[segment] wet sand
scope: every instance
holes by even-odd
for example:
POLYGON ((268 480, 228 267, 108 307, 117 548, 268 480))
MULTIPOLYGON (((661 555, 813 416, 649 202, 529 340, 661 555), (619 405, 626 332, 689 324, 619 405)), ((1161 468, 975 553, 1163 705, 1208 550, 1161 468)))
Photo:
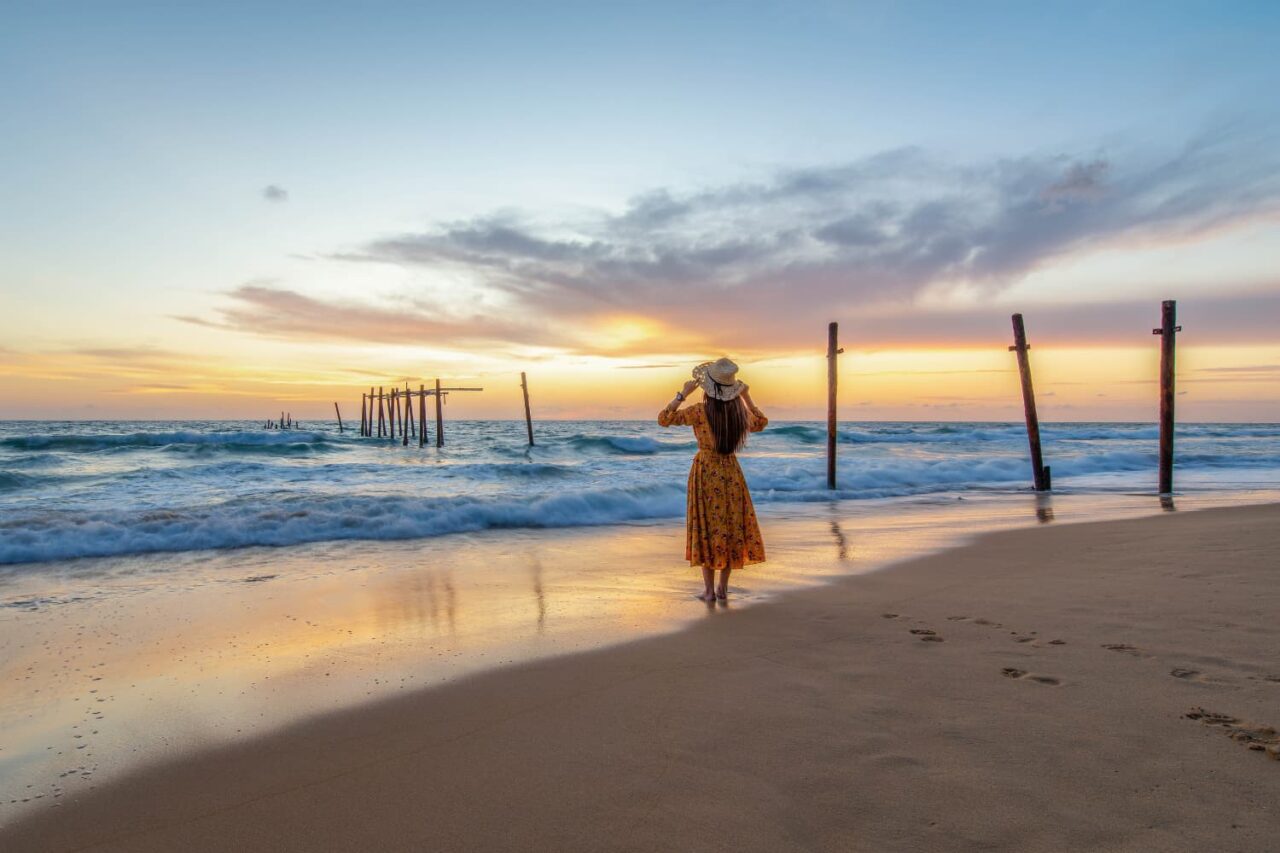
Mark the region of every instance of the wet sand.
POLYGON ((1035 528, 992 534, 967 547, 778 596, 765 606, 723 609, 674 634, 484 672, 145 767, 110 784, 66 795, 60 807, 28 812, 0 833, 5 850, 695 849, 808 850, 1274 850, 1280 834, 1280 711, 1280 506, 1169 514, 1138 520, 1035 528))

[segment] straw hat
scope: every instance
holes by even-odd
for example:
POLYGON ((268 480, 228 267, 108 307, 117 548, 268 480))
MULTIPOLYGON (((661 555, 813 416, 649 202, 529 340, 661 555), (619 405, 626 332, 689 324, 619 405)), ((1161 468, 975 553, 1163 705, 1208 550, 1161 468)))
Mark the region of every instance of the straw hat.
POLYGON ((698 383, 707 397, 725 401, 736 399, 747 386, 736 378, 738 365, 725 356, 713 362, 705 362, 695 367, 692 372, 693 379, 698 383))

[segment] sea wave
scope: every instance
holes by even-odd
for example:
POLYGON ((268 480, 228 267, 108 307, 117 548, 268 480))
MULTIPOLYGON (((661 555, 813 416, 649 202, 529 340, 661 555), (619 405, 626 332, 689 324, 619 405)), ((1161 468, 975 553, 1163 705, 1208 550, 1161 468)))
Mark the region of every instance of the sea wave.
MULTIPOLYGON (((0 424, 0 506, 0 564, 152 552, 294 544, 339 539, 407 539, 499 527, 562 527, 683 516, 686 473, 695 445, 688 431, 661 431, 655 425, 599 421, 545 425, 534 447, 525 446, 523 431, 480 422, 458 422, 448 448, 421 451, 322 430, 266 431, 249 424, 95 423, 79 436, 60 431, 65 425, 0 424)), ((837 489, 826 489, 824 423, 776 423, 749 442, 740 460, 757 502, 777 504, 1030 489, 1025 430, 1015 423, 841 423, 837 489)), ((1045 424, 1045 458, 1059 491, 1155 488, 1158 430, 1150 424, 1045 424)), ((1280 425, 1190 424, 1180 427, 1177 477, 1192 488, 1217 488, 1219 484, 1280 482, 1280 425)))
POLYGON ((646 436, 576 434, 561 440, 566 444, 581 450, 608 453, 649 455, 662 452, 687 450, 694 446, 692 442, 662 441, 646 436))
MULTIPOLYGON (((858 445, 863 444, 938 444, 961 445, 967 442, 998 442, 1025 441, 1025 428, 1020 425, 988 424, 946 425, 902 425, 852 426, 845 424, 837 429, 837 439, 840 444, 858 445)), ((1140 425, 1057 424, 1041 424, 1042 437, 1047 441, 1156 440, 1159 435, 1159 428, 1140 425)), ((826 427, 802 424, 788 424, 769 428, 769 434, 805 444, 819 444, 827 440, 826 427)), ((1213 430, 1194 431, 1187 427, 1185 435, 1193 435, 1233 437, 1254 435, 1267 438, 1272 434, 1265 431, 1213 430)))
POLYGON ((323 433, 293 430, 283 431, 242 431, 208 432, 184 431, 120 433, 52 434, 12 436, 0 440, 0 447, 21 451, 44 450, 68 452, 86 452, 140 448, 162 448, 174 450, 205 448, 216 448, 240 450, 312 448, 334 442, 334 438, 323 433))
POLYGON ((6 471, 0 471, 0 492, 11 491, 15 491, 32 487, 39 484, 40 478, 16 472, 6 471))
POLYGON ((0 565, 157 552, 287 545, 349 539, 400 540, 498 528, 589 526, 679 515, 684 506, 684 489, 666 484, 559 493, 533 498, 426 497, 369 495, 286 497, 279 500, 243 499, 191 508, 161 510, 72 512, 52 511, 25 513, 0 523, 0 565))

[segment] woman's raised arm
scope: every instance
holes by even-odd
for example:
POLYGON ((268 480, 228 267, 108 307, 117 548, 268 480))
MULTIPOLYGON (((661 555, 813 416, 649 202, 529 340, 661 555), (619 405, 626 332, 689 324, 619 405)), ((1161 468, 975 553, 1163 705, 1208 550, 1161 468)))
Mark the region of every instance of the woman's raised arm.
POLYGON ((749 432, 758 432, 763 430, 768 424, 768 418, 761 412, 752 399, 749 392, 749 388, 744 387, 741 396, 747 408, 749 414, 748 425, 749 432))
POLYGON ((688 410, 680 411, 679 408, 683 401, 699 386, 695 380, 689 380, 685 384, 678 396, 674 397, 658 414, 658 422, 660 426, 685 426, 690 425, 687 419, 688 410))

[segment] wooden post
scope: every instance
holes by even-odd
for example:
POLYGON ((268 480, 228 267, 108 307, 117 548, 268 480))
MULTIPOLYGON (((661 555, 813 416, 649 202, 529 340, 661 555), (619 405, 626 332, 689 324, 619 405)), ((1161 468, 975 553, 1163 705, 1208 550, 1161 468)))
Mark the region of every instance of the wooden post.
POLYGON ((534 441, 528 391, 526 373, 521 371, 521 387, 522 387, 528 439, 529 446, 534 446, 534 441))
POLYGON ((361 415, 359 433, 362 437, 366 435, 366 420, 367 416, 366 401, 365 395, 362 392, 361 405, 361 415))
POLYGON ((419 396, 419 448, 424 447, 426 439, 426 423, 425 419, 426 415, 425 400, 425 386, 420 383, 419 396))
POLYGON ((339 407, 337 402, 335 400, 334 404, 338 422, 339 428, 340 433, 344 432, 343 422, 342 421, 339 407))
POLYGON ((413 406, 412 408, 413 396, 410 387, 406 383, 406 408, 407 420, 410 430, 410 437, 417 441, 418 438, 420 424, 413 414, 413 406))
POLYGON ((437 377, 435 381, 436 390, 435 397, 436 429, 436 448, 443 447, 444 441, 442 406, 440 386, 440 381, 437 377))
POLYGON ((827 462, 827 487, 831 490, 836 489, 836 451, 838 434, 837 421, 837 356, 844 351, 838 347, 838 324, 832 321, 829 326, 827 358, 828 362, 827 462))
POLYGON ((408 446, 410 433, 413 429, 412 400, 411 393, 406 384, 404 395, 404 415, 402 423, 402 446, 408 446))
POLYGON ((1008 350, 1016 352, 1021 384, 1032 469, 1034 489, 1038 491, 1046 491, 1050 488, 1048 472, 1043 463, 1039 426, 1028 354, 1029 346, 1026 340, 1023 318, 1021 314, 1016 313, 1011 316, 1015 342, 1008 350))
POLYGON ((384 437, 385 418, 384 409, 384 391, 382 387, 378 387, 378 438, 384 437))
POLYGON ((1167 495, 1173 492, 1173 473, 1175 410, 1175 333, 1181 331, 1181 326, 1176 325, 1176 300, 1165 300, 1162 304, 1162 326, 1153 330, 1153 334, 1161 336, 1160 393, 1159 489, 1160 494, 1167 495))

